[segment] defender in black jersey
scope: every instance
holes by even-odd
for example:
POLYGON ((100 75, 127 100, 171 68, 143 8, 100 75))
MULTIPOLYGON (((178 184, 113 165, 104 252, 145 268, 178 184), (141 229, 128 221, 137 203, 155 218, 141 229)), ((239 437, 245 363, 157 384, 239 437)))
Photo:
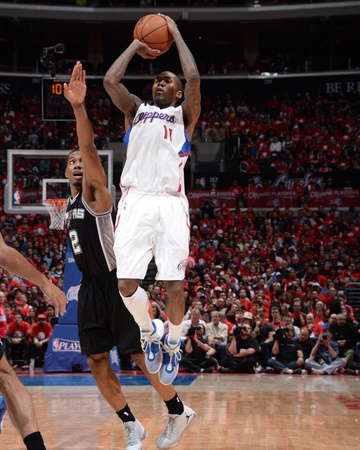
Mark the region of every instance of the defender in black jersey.
POLYGON ((161 383, 157 374, 150 374, 146 368, 144 355, 140 343, 140 331, 132 316, 124 304, 118 290, 113 247, 114 241, 114 209, 111 195, 107 188, 106 176, 94 143, 93 130, 84 106, 86 90, 85 73, 80 62, 76 62, 70 82, 64 85, 64 95, 73 107, 76 120, 79 150, 72 151, 68 156, 65 175, 69 180, 71 195, 68 204, 65 223, 76 263, 83 276, 78 297, 78 326, 81 350, 87 357, 87 361, 99 390, 123 422, 128 441, 127 450, 143 449, 141 442, 147 435, 146 430, 133 415, 121 391, 120 382, 109 365, 109 353, 114 344, 124 353, 131 352, 133 360, 141 368, 167 405, 171 421, 184 415, 184 405, 177 395, 172 385, 165 386, 161 383))

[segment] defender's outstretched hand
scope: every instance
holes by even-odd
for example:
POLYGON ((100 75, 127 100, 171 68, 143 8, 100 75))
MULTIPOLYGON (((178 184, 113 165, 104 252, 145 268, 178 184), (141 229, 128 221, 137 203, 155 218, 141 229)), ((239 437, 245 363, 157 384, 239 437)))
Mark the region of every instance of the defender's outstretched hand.
POLYGON ((84 69, 83 71, 82 64, 78 60, 74 67, 71 78, 69 84, 64 83, 64 96, 71 104, 74 107, 81 105, 84 101, 86 93, 87 88, 86 83, 86 73, 84 69))

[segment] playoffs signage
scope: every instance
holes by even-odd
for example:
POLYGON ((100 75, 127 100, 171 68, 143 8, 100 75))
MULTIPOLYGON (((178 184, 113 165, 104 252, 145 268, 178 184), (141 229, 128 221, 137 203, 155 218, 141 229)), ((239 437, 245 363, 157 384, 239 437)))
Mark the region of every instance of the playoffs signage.
POLYGON ((321 205, 325 207, 329 207, 334 205, 338 207, 351 207, 349 206, 360 207, 360 189, 346 188, 342 189, 320 189, 312 191, 309 196, 309 207, 315 208, 321 205))
POLYGON ((223 190, 212 191, 210 190, 187 190, 186 194, 188 199, 190 208, 201 208, 205 201, 209 198, 216 208, 220 207, 224 202, 228 208, 236 208, 237 204, 237 195, 231 192, 223 190))

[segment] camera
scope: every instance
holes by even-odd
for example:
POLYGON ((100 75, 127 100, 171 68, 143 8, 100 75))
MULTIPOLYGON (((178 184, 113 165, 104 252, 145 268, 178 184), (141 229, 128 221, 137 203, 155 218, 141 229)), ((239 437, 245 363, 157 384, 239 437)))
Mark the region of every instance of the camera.
POLYGON ((322 336, 322 340, 325 341, 329 338, 329 335, 327 334, 323 334, 322 336))
POLYGON ((65 48, 64 44, 60 43, 57 44, 53 46, 43 48, 43 52, 41 56, 41 59, 52 59, 54 56, 54 54, 63 54, 65 50, 65 48))
POLYGON ((245 328, 244 327, 243 325, 235 325, 232 330, 234 338, 235 337, 240 337, 241 333, 241 330, 245 328))
POLYGON ((65 50, 65 48, 64 44, 60 43, 56 44, 56 45, 48 47, 44 47, 41 55, 40 60, 41 64, 48 69, 51 74, 52 78, 55 78, 56 74, 55 67, 55 55, 59 54, 63 54, 65 50))
POLYGON ((196 331, 197 331, 201 329, 201 326, 197 325, 198 326, 190 326, 190 328, 188 330, 188 336, 194 336, 196 331))
POLYGON ((289 330, 289 328, 287 327, 281 328, 283 327, 280 327, 276 329, 274 336, 274 340, 276 340, 280 341, 280 342, 285 340, 285 332, 288 332, 289 330))

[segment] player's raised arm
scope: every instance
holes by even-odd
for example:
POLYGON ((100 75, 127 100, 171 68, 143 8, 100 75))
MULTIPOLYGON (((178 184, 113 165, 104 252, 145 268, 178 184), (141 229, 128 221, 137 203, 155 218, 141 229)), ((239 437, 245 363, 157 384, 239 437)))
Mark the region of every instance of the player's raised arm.
POLYGON ((112 201, 111 195, 107 189, 107 178, 94 142, 94 135, 93 128, 86 111, 84 104, 85 97, 87 89, 86 82, 86 74, 82 67, 82 64, 78 61, 74 67, 71 79, 69 84, 64 83, 64 93, 65 97, 72 105, 76 119, 76 125, 79 147, 84 167, 83 176, 83 192, 85 200, 90 203, 95 212, 102 212, 107 210, 111 207, 112 201))
POLYGON ((201 109, 200 75, 194 58, 191 52, 182 37, 175 22, 170 17, 163 15, 167 22, 169 32, 173 37, 178 50, 181 66, 186 82, 184 94, 184 102, 181 104, 184 112, 184 119, 188 137, 191 139, 196 123, 200 115, 201 109))
POLYGON ((30 281, 40 287, 40 288, 51 300, 54 305, 56 315, 65 313, 67 300, 65 294, 50 281, 40 272, 35 269, 19 252, 10 247, 5 243, 1 234, 0 235, 0 266, 20 277, 30 281))
POLYGON ((125 115, 125 129, 128 130, 139 106, 142 102, 138 97, 130 93, 127 89, 121 82, 129 63, 136 53, 137 53, 145 59, 154 59, 161 52, 158 50, 152 49, 145 44, 135 39, 123 53, 119 56, 106 73, 103 81, 104 87, 114 103, 125 115))

